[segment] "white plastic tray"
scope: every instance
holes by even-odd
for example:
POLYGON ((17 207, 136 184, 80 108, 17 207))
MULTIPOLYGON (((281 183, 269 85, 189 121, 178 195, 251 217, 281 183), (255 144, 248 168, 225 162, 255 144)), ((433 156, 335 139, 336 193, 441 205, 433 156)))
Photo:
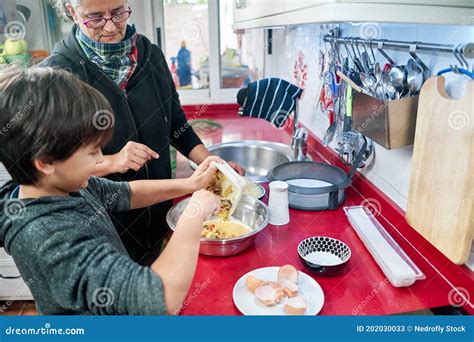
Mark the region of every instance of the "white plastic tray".
POLYGON ((218 170, 226 177, 228 182, 233 186, 233 192, 231 196, 231 200, 232 206, 229 212, 229 216, 232 215, 243 194, 243 190, 247 184, 246 180, 241 176, 225 162, 221 163, 214 163, 218 170))
POLYGON ((390 282, 395 287, 406 287, 411 285, 417 280, 425 279, 426 277, 387 232, 370 211, 365 206, 353 206, 351 207, 345 207, 344 210, 349 220, 355 231, 390 282))

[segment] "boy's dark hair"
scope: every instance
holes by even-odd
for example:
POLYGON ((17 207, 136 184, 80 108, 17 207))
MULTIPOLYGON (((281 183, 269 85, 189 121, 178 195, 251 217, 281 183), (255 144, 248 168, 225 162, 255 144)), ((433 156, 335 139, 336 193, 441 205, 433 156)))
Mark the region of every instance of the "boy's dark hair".
POLYGON ((34 185, 40 180, 40 175, 34 164, 34 160, 40 159, 50 162, 66 160, 81 147, 96 142, 103 145, 109 141, 113 133, 114 118, 110 104, 102 94, 78 79, 66 71, 49 68, 34 67, 26 69, 11 68, 0 72, 0 159, 15 182, 24 185, 34 185))

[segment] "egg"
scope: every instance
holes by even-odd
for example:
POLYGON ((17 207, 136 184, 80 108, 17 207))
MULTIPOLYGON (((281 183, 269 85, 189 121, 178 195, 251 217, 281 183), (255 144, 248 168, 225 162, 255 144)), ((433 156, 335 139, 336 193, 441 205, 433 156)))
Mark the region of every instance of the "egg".
POLYGON ((264 304, 268 306, 272 306, 280 303, 283 299, 287 297, 287 295, 282 287, 278 284, 274 282, 265 282, 255 290, 255 295, 258 300, 264 304))
POLYGON ((252 275, 249 275, 246 279, 246 285, 247 287, 251 292, 255 294, 255 290, 260 286, 261 286, 264 281, 259 279, 252 275))
POLYGON ((294 283, 295 285, 296 283, 297 285, 299 276, 298 271, 294 266, 290 265, 285 265, 280 268, 280 269, 278 273, 278 279, 279 281, 283 279, 285 279, 294 283))
POLYGON ((277 298, 277 290, 270 285, 271 284, 267 284, 265 285, 259 286, 255 291, 255 295, 257 299, 265 305, 268 306, 272 306, 276 304, 277 298))
POLYGON ((286 314, 293 315, 302 315, 306 312, 307 304, 305 299, 299 295, 298 277, 299 279, 298 271, 293 265, 283 265, 278 271, 277 281, 269 281, 259 279, 252 275, 249 275, 246 279, 246 286, 255 296, 257 300, 267 306, 273 306, 283 302, 285 304, 283 309, 286 314), (287 298, 289 300, 285 303, 282 301, 287 298))
POLYGON ((304 315, 306 311, 307 307, 307 303, 305 299, 304 298, 300 296, 295 296, 297 297, 290 298, 284 308, 285 313, 289 315, 304 315))
POLYGON ((278 282, 279 284, 283 289, 286 295, 291 298, 292 297, 294 297, 298 295, 299 288, 297 284, 293 283, 293 282, 286 279, 280 279, 278 282))

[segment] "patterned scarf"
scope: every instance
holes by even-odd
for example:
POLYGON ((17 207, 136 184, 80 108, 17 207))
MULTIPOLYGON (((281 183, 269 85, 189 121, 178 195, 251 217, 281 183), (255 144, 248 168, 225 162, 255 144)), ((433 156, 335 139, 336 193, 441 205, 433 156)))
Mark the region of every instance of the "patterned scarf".
POLYGON ((76 38, 89 60, 90 60, 103 70, 105 74, 109 76, 121 89, 125 89, 128 82, 137 67, 138 51, 136 46, 137 34, 134 26, 128 26, 126 35, 124 40, 119 43, 112 43, 112 44, 97 42, 92 40, 84 34, 80 28, 76 27, 76 38))

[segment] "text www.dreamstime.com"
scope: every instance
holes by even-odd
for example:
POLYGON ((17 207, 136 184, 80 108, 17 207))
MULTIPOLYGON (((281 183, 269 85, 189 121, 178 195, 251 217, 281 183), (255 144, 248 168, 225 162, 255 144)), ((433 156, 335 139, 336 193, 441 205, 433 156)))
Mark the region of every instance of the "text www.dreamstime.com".
POLYGON ((5 334, 9 336, 14 335, 85 335, 85 329, 81 328, 52 328, 50 324, 46 323, 44 327, 36 328, 17 328, 9 326, 4 330, 5 334))

